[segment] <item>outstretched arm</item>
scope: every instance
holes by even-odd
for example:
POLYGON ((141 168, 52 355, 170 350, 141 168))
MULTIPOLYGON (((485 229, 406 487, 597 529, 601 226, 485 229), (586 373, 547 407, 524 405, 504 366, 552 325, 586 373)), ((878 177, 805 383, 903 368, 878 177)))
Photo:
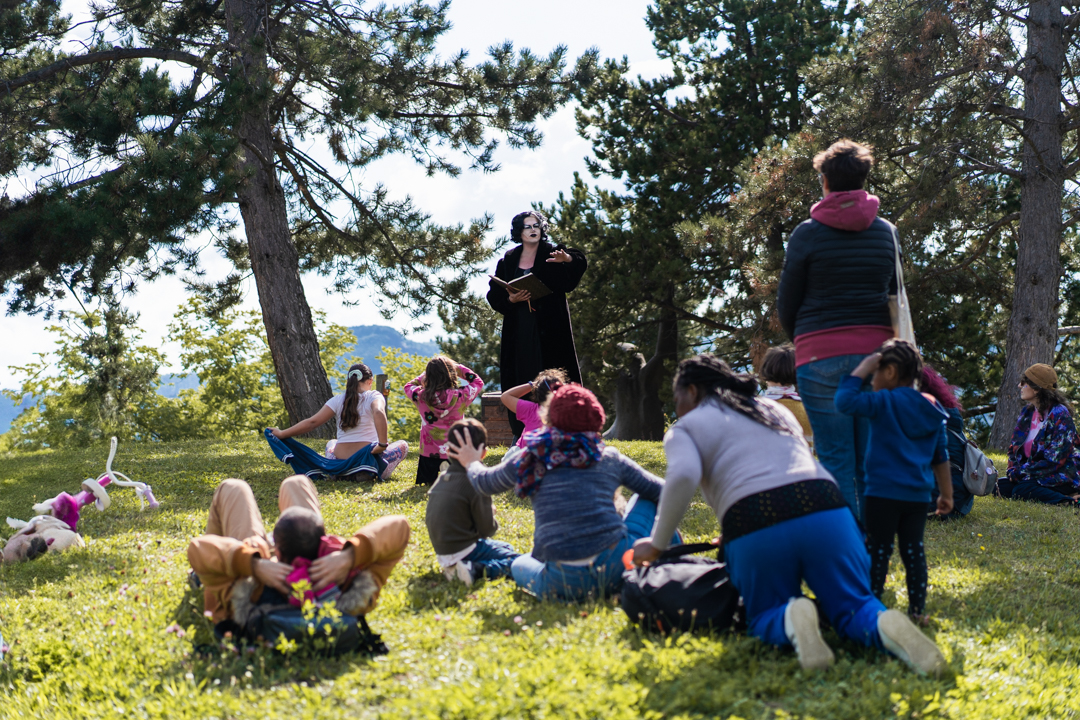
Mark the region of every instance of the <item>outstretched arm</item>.
POLYGON ((274 436, 280 439, 289 438, 311 432, 320 427, 334 417, 334 410, 328 406, 324 405, 318 413, 283 430, 276 428, 271 429, 274 436))
POLYGON ((502 393, 500 397, 501 403, 512 412, 516 412, 519 399, 530 393, 534 390, 532 383, 526 383, 512 388, 502 393))

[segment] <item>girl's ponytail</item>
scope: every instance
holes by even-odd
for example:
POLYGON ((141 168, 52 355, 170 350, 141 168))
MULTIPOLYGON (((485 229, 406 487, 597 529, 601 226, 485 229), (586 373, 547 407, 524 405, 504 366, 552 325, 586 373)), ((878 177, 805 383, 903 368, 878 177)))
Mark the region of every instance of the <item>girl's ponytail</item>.
POLYGON ((343 430, 347 430, 357 426, 360 420, 359 407, 359 385, 373 377, 373 372, 366 364, 358 363, 351 366, 348 371, 344 402, 342 407, 340 423, 343 430))

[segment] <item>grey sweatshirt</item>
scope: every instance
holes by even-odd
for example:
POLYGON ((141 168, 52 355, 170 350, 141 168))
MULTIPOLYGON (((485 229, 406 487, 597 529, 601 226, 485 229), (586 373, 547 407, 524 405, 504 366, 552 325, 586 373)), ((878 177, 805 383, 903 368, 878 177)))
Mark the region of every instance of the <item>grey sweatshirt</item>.
POLYGON ((707 399, 681 418, 669 429, 664 440, 667 470, 657 516, 652 533, 652 544, 659 549, 667 549, 672 536, 699 486, 720 522, 729 508, 740 500, 755 494, 805 480, 834 479, 810 452, 797 420, 788 410, 775 401, 759 398, 760 402, 769 403, 792 429, 793 435, 782 434, 735 411, 713 399, 707 399))

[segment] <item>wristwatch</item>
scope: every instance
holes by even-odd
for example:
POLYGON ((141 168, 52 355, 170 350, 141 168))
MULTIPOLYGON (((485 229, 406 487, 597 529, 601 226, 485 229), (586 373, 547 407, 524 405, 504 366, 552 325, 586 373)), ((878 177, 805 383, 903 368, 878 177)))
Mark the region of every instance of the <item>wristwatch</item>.
POLYGON ((382 447, 384 448, 388 447, 388 443, 386 443, 378 442, 377 445, 378 447, 382 447))

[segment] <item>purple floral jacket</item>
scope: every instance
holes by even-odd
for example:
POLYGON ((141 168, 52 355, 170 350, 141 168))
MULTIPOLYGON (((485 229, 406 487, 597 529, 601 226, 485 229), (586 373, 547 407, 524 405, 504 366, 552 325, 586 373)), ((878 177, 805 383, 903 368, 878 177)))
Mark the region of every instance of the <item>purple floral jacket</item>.
POLYGON ((484 380, 468 368, 459 364, 457 368, 458 377, 465 380, 467 386, 441 391, 436 394, 436 403, 430 407, 420 398, 423 391, 423 374, 406 384, 403 392, 417 407, 422 419, 420 438, 420 455, 447 458, 447 434, 450 427, 463 417, 464 408, 474 401, 484 387, 484 380))
POLYGON ((1023 448, 1035 409, 1033 405, 1027 405, 1021 413, 1013 432, 1008 452, 1007 478, 1013 482, 1037 481, 1040 485, 1051 486, 1067 483, 1080 488, 1080 440, 1069 410, 1063 405, 1056 406, 1050 410, 1041 429, 1033 440, 1030 458, 1024 456, 1023 448))

